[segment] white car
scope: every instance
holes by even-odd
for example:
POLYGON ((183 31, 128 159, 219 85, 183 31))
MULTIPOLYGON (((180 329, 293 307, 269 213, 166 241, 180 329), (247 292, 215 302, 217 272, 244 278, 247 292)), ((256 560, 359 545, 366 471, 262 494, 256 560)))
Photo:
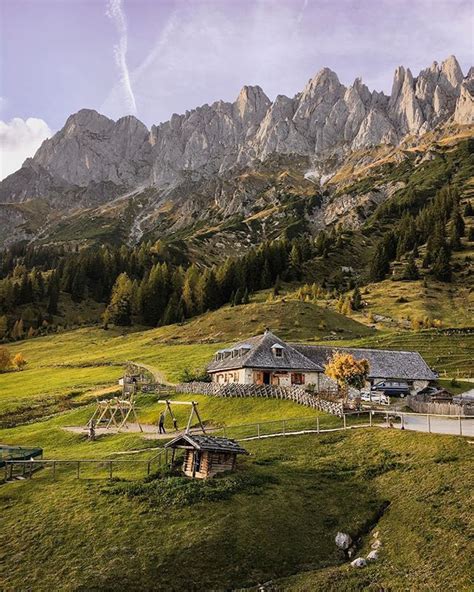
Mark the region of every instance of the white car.
POLYGON ((383 393, 373 392, 371 393, 367 391, 362 391, 360 397, 362 402, 369 402, 377 404, 388 405, 390 404, 390 398, 383 393))

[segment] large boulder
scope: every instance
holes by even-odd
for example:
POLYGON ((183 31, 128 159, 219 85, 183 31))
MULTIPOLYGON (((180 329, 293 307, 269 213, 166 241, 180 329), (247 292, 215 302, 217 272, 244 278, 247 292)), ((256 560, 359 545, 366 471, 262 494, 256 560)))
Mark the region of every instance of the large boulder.
POLYGON ((338 532, 335 538, 335 542, 337 547, 345 551, 351 546, 352 542, 352 540, 349 534, 341 532, 338 532))

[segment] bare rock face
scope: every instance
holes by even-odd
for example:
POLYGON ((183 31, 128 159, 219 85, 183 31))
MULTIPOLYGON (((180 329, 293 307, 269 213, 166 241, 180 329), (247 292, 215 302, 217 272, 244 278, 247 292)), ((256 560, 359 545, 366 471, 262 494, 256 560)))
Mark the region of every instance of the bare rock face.
POLYGON ((131 186, 144 182, 149 177, 151 148, 148 130, 139 120, 132 116, 124 117, 115 122, 93 110, 83 109, 74 115, 70 116, 61 130, 41 145, 33 160, 51 174, 59 177, 70 183, 85 187, 89 182, 111 181, 119 185, 131 186))
POLYGON ((416 137, 449 121, 462 125, 474 123, 473 102, 474 79, 471 73, 465 79, 455 57, 451 56, 440 65, 435 62, 414 78, 410 70, 400 66, 395 73, 390 97, 370 90, 357 78, 350 87, 343 86, 333 71, 325 67, 292 99, 279 94, 272 103, 259 86, 244 86, 234 102, 217 101, 211 105, 204 105, 180 115, 173 115, 170 120, 148 129, 135 117, 124 117, 116 122, 92 110, 84 109, 69 117, 62 129, 43 143, 33 158, 26 161, 23 168, 0 183, 0 203, 17 202, 39 197, 60 204, 62 194, 88 188, 87 204, 106 200, 120 188, 126 191, 148 186, 168 190, 187 182, 205 179, 265 160, 274 155, 291 155, 309 157, 314 167, 329 173, 327 162, 334 167, 352 151, 386 144, 397 145, 407 137, 416 137), (100 188, 102 193, 95 198, 92 193, 100 188))
POLYGON ((457 100, 453 118, 455 123, 463 125, 470 125, 474 124, 474 68, 471 68, 467 76, 463 81, 460 87, 460 92, 457 100))

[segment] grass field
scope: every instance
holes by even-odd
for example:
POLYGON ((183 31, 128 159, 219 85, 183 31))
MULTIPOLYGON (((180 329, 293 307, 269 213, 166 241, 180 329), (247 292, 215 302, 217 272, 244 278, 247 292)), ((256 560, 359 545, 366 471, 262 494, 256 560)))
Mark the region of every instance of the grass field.
POLYGON ((178 381, 184 369, 202 369, 209 361, 216 350, 236 340, 260 333, 267 325, 283 339, 316 343, 332 338, 335 344, 394 349, 413 349, 419 351, 431 365, 444 375, 463 378, 473 374, 474 334, 426 330, 415 332, 381 332, 314 304, 285 298, 267 303, 263 293, 256 296, 256 300, 247 306, 228 307, 203 315, 183 324, 142 331, 113 329, 106 331, 100 328, 89 327, 20 342, 8 346, 13 355, 21 350, 29 363, 23 372, 11 372, 0 376, 0 425, 12 425, 79 405, 94 397, 96 389, 115 384, 123 372, 124 363, 129 360, 152 365, 162 376, 163 380, 178 381))
MULTIPOLYGON (((245 442, 251 456, 241 459, 236 477, 224 477, 214 501, 201 497, 200 485, 193 486, 197 501, 190 504, 182 490, 164 505, 163 491, 174 492, 175 481, 142 482, 147 460, 155 456, 157 443, 132 432, 102 436, 90 443, 84 435, 63 430, 66 425, 85 425, 94 410, 93 399, 115 384, 128 360, 149 364, 168 381, 178 381, 183 368, 202 368, 220 347, 269 326, 284 339, 316 342, 329 336, 341 344, 420 350, 430 363, 454 376, 458 369, 465 377, 474 353, 473 336, 429 331, 394 333, 376 331, 313 304, 282 299, 269 303, 261 293, 251 305, 225 308, 180 325, 148 330, 108 330, 84 328, 8 345, 13 354, 21 350, 29 363, 25 371, 3 374, 0 378, 0 420, 10 428, 0 430, 1 444, 43 447, 45 458, 69 459, 92 458, 104 460, 126 458, 143 461, 114 467, 114 482, 106 479, 107 464, 81 469, 84 479, 76 480, 74 468, 61 467, 54 483, 49 469, 38 472, 31 480, 0 485, 0 590, 7 592, 30 590, 99 591, 108 590, 221 590, 251 587, 273 579, 277 590, 443 590, 470 591, 469 549, 472 544, 472 524, 468 501, 473 485, 472 451, 466 439, 415 433, 389 431, 378 428, 245 442), (361 552, 368 552, 368 531, 376 524, 384 545, 379 561, 364 570, 352 570, 333 544, 335 533, 341 529, 361 538, 361 552), (140 449, 140 454, 117 455, 140 449)), ((259 399, 222 399, 193 395, 207 426, 225 426, 231 436, 247 434, 246 429, 229 426, 287 419, 289 426, 306 426, 318 417, 322 428, 337 427, 341 420, 286 401, 259 399)), ((140 395, 137 400, 140 422, 156 424, 161 408, 153 395, 140 395)), ((188 409, 176 407, 178 423, 184 425, 188 409)), ((175 395, 178 399, 189 400, 189 395, 175 395)), ((459 391, 470 385, 462 382, 459 391)))
MULTIPOLYGON (((398 323, 410 325, 412 320, 437 319, 441 320, 444 327, 459 327, 472 326, 472 321, 474 314, 474 298, 472 290, 465 282, 460 285, 453 285, 435 281, 430 279, 425 286, 422 280, 406 282, 402 281, 395 281, 390 279, 362 288, 362 299, 368 305, 364 310, 364 314, 370 313, 392 319, 398 323)), ((363 322, 367 322, 362 314, 355 313, 353 319, 363 322)))
MULTIPOLYGON (((180 502, 164 505, 159 495, 136 496, 111 493, 123 484, 94 479, 76 480, 72 470, 53 482, 49 470, 36 474, 32 480, 0 486, 2 525, 0 536, 1 589, 10 592, 22 590, 218 590, 233 589, 300 574, 277 582, 277 589, 286 590, 441 590, 470 591, 470 562, 472 543, 472 518, 468 501, 472 485, 472 454, 464 439, 423 434, 395 432, 377 429, 312 436, 291 437, 245 443, 251 455, 240 461, 238 475, 244 484, 237 492, 213 501, 180 502), (362 538, 362 553, 369 551, 367 531, 376 526, 384 546, 379 561, 365 570, 351 570, 334 546, 334 535, 341 529, 362 538), (379 514, 389 502, 388 509, 376 524, 379 514)), ((111 436, 115 447, 130 436, 111 436)), ((81 447, 70 441, 69 449, 81 447)), ((31 430, 31 425, 17 430, 31 430)))

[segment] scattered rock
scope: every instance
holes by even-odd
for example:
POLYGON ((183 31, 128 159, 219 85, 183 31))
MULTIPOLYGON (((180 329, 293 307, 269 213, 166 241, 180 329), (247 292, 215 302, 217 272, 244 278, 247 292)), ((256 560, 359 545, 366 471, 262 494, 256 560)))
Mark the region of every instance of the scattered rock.
POLYGON ((379 535, 379 531, 377 531, 373 533, 373 538, 378 539, 379 535))
POLYGON ((352 540, 349 534, 341 532, 338 532, 335 538, 335 542, 337 547, 343 550, 348 550, 352 543, 352 540))
POLYGON ((371 547, 373 550, 377 550, 381 548, 382 546, 382 542, 378 539, 377 539, 372 543, 371 547))
POLYGON ((359 557, 352 561, 350 565, 353 567, 359 568, 363 568, 367 566, 367 563, 365 559, 361 557, 359 557))
POLYGON ((379 558, 378 551, 379 550, 372 550, 367 556, 367 561, 375 561, 379 558))

